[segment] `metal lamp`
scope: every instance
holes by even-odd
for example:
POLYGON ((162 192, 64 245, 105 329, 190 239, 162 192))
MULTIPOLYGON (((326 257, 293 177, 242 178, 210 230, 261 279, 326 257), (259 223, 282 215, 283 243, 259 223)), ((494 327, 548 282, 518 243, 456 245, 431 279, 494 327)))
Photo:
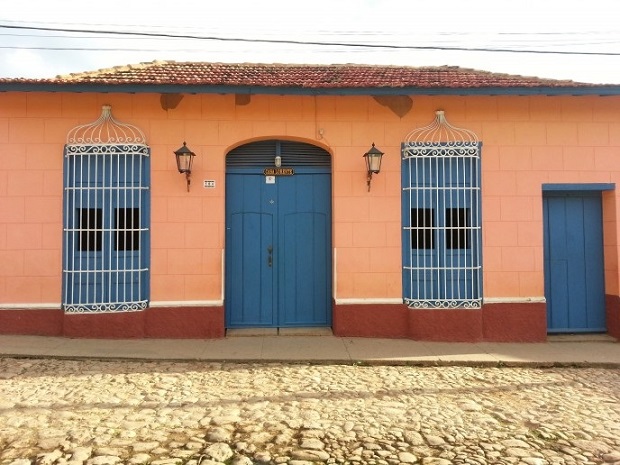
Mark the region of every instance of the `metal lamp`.
POLYGON ((187 186, 187 190, 189 193, 191 180, 190 179, 192 169, 193 159, 195 157, 195 153, 193 152, 187 147, 186 142, 183 142, 183 146, 174 152, 176 158, 177 168, 180 174, 186 174, 187 186))
POLYGON ((371 148, 362 156, 365 158, 367 171, 367 179, 368 191, 370 191, 371 181, 372 175, 380 172, 382 157, 385 154, 376 148, 373 141, 371 148))

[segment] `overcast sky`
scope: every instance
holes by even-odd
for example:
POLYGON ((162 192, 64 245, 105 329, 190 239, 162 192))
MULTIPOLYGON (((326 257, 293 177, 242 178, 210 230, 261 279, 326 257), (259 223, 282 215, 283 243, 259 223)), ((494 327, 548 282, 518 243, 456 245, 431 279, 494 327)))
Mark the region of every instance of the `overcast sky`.
POLYGON ((307 0, 180 0, 161 2, 150 0, 108 0, 104 2, 65 0, 5 0, 0 11, 0 77, 46 77, 155 60, 312 64, 355 63, 418 66, 451 65, 498 72, 599 83, 620 83, 620 2, 616 0, 541 0, 533 1, 471 0, 307 0), (102 34, 96 31, 146 33, 161 35, 153 37, 102 34), (329 45, 286 43, 265 43, 260 40, 343 44, 329 45), (80 33, 61 31, 57 29, 93 31, 80 33), (514 52, 479 51, 507 49, 514 52), (520 53, 525 51, 562 53, 520 53))

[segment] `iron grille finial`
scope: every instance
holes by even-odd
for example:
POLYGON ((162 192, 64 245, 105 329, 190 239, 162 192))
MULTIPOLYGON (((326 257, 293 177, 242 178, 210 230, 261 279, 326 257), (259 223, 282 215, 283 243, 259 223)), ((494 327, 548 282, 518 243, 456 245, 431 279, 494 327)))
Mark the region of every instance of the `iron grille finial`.
POLYGON ((412 131, 405 137, 404 142, 417 144, 424 143, 478 143, 478 136, 473 132, 469 130, 453 126, 447 121, 443 110, 437 110, 435 120, 430 124, 421 128, 417 128, 412 131))
POLYGON ((132 144, 136 145, 147 145, 146 137, 142 131, 135 126, 116 120, 112 115, 111 105, 102 105, 102 112, 99 118, 94 122, 78 126, 69 131, 67 138, 67 144, 72 145, 132 144))

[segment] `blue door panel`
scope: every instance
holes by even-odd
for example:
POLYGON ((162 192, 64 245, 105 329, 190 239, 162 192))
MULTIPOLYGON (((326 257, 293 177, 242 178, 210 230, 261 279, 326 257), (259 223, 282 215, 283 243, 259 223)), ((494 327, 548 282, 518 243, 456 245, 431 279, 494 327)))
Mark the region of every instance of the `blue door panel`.
POLYGON ((330 204, 330 177, 329 173, 311 172, 307 168, 298 170, 298 174, 277 181, 279 188, 279 206, 280 228, 278 245, 280 270, 279 284, 280 298, 280 326, 323 326, 331 324, 331 245, 330 204))
POLYGON ((317 273, 316 270, 327 270, 330 265, 329 250, 325 247, 326 243, 327 219, 325 214, 306 212, 285 215, 283 223, 283 239, 280 249, 280 260, 282 264, 280 272, 281 294, 280 308, 281 312, 280 326, 320 326, 329 324, 329 311, 331 294, 330 273, 317 273))
POLYGON ((273 248, 274 220, 270 205, 262 188, 260 181, 257 177, 245 174, 227 175, 227 190, 232 195, 227 195, 226 252, 226 303, 227 321, 231 327, 242 326, 271 326, 274 321, 273 312, 274 306, 273 283, 274 270, 272 261, 273 248))
POLYGON ((227 298, 229 305, 236 310, 229 314, 229 320, 233 326, 244 323, 259 326, 271 325, 273 321, 273 295, 272 291, 273 269, 268 263, 270 242, 273 232, 273 215, 257 213, 234 213, 229 219, 229 233, 227 240, 236 245, 230 252, 227 269, 227 278, 233 281, 237 292, 230 292, 227 298))
POLYGON ((548 332, 593 332, 606 331, 602 221, 601 193, 576 193, 548 193, 544 199, 544 225, 545 293, 547 301, 548 332))
POLYGON ((568 260, 555 259, 551 261, 549 271, 550 275, 549 280, 549 290, 553 289, 553 294, 548 301, 548 326, 550 330, 560 330, 569 328, 568 319, 569 300, 570 290, 568 275, 568 260), (562 311, 559 309, 566 309, 566 311, 562 311))
POLYGON ((584 228, 584 248, 586 252, 586 258, 584 272, 584 277, 586 284, 586 292, 585 299, 588 303, 587 310, 584 320, 586 327, 596 330, 606 330, 605 297, 604 254, 602 224, 602 207, 600 198, 587 197, 583 208, 584 214, 584 225, 591 225, 596 224, 596 228, 592 227, 588 227, 584 228))

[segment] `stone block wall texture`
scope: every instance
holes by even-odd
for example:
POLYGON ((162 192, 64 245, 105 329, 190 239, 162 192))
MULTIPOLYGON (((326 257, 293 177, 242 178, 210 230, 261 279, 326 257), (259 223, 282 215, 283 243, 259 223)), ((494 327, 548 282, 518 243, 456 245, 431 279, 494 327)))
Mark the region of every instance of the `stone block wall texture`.
MULTIPOLYGON (((331 152, 333 179, 333 243, 335 254, 334 321, 344 322, 344 317, 356 319, 339 301, 401 298, 400 144, 408 131, 431 123, 438 108, 444 110, 449 123, 475 131, 482 142, 482 188, 484 297, 516 302, 544 296, 542 192, 543 183, 618 183, 620 179, 620 97, 484 96, 413 96, 413 108, 402 118, 370 96, 297 96, 253 95, 248 99, 236 99, 235 95, 184 95, 176 108, 163 110, 160 94, 0 93, 0 328, 17 325, 7 311, 33 309, 40 311, 60 309, 62 272, 62 240, 63 148, 69 129, 98 119, 103 104, 111 104, 114 118, 140 127, 146 135, 152 155, 151 256, 151 299, 160 308, 140 320, 134 337, 163 336, 161 308, 178 309, 187 306, 210 308, 222 314, 209 319, 212 325, 223 325, 223 260, 225 217, 225 155, 230 149, 248 142, 269 138, 298 140, 318 145, 331 152), (196 154, 191 192, 187 193, 184 178, 177 173, 173 152, 185 141, 196 154), (381 173, 373 177, 371 192, 367 191, 363 154, 373 142, 385 153, 381 173), (203 179, 216 181, 216 189, 202 188, 203 179)), ((611 301, 620 294, 618 271, 618 213, 617 190, 603 194, 606 293, 611 301)), ((397 327, 380 326, 380 333, 404 338, 419 315, 407 318, 388 308, 397 327)), ((471 338, 486 338, 496 323, 472 316, 476 329, 471 338)), ((62 330, 68 334, 81 330, 80 318, 70 318, 62 330)), ((194 335, 222 335, 224 331, 205 328, 194 335)), ((523 306, 506 307, 508 313, 525 311, 523 306)), ((375 308, 359 305, 361 313, 372 314, 375 308)), ((49 327, 57 327, 56 317, 49 316, 49 327)), ((170 334, 181 337, 184 330, 170 329, 170 334)), ((535 311, 544 321, 544 304, 535 311)), ((367 334, 367 324, 362 323, 359 332, 367 334)), ((616 305, 610 319, 618 321, 616 305)), ((181 312, 178 317, 196 321, 181 312)))

